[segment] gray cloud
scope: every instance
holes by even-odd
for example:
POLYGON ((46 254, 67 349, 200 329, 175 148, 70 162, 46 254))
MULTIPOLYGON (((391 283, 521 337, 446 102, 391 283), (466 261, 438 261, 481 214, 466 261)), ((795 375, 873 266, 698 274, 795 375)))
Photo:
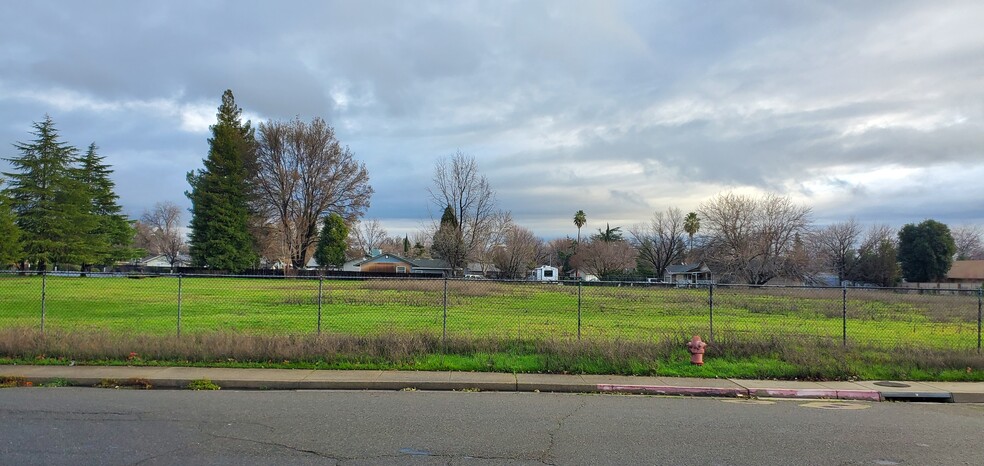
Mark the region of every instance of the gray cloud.
POLYGON ((587 210, 590 220, 635 223, 668 206, 691 210, 707 197, 728 189, 778 190, 814 207, 819 222, 848 218, 899 224, 931 217, 963 223, 984 221, 979 210, 981 192, 970 176, 984 172, 984 37, 979 34, 984 5, 971 1, 940 4, 910 1, 794 3, 782 2, 732 2, 709 7, 698 2, 520 2, 516 3, 270 2, 17 2, 3 7, 8 23, 0 32, 0 143, 27 140, 31 123, 50 113, 68 141, 81 147, 95 140, 116 170, 118 190, 128 211, 135 214, 159 200, 186 203, 184 173, 199 167, 220 94, 229 87, 253 120, 325 117, 368 168, 376 191, 369 215, 404 225, 428 216, 426 193, 434 161, 459 149, 476 157, 513 217, 545 236, 569 235, 574 210, 587 210))

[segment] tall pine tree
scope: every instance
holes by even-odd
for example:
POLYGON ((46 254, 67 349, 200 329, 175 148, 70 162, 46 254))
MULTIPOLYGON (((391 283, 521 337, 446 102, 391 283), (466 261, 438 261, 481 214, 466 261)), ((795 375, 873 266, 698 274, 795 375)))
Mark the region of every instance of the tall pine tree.
POLYGON ((9 201, 6 196, 0 193, 0 270, 7 269, 11 265, 22 259, 22 248, 20 231, 15 222, 15 216, 9 201))
POLYGON ((94 228, 94 219, 90 214, 90 199, 88 191, 77 178, 73 164, 76 160, 77 149, 59 140, 59 135, 50 117, 46 116, 42 122, 34 124, 34 140, 29 143, 19 142, 13 145, 20 153, 19 157, 8 159, 15 171, 3 174, 9 177, 9 185, 3 192, 8 196, 17 219, 16 223, 22 232, 24 250, 23 259, 44 270, 48 265, 61 263, 78 264, 89 261, 93 256, 94 245, 90 233, 94 228))
POLYGON ((91 202, 91 215, 95 217, 95 224, 91 235, 94 243, 93 264, 108 265, 117 261, 131 259, 138 255, 131 245, 135 232, 128 218, 122 214, 122 208, 117 202, 119 198, 114 192, 115 184, 110 178, 112 171, 108 165, 103 163, 104 157, 98 155, 96 143, 91 143, 84 156, 79 159, 78 178, 89 191, 91 202))
POLYGON ((241 110, 236 104, 231 90, 226 90, 222 97, 222 103, 218 108, 217 123, 211 127, 212 136, 209 140, 210 149, 202 170, 188 173, 187 178, 192 190, 186 194, 192 202, 190 252, 193 265, 237 273, 252 267, 257 259, 249 229, 249 192, 247 167, 255 144, 254 133, 249 121, 241 123, 241 110))

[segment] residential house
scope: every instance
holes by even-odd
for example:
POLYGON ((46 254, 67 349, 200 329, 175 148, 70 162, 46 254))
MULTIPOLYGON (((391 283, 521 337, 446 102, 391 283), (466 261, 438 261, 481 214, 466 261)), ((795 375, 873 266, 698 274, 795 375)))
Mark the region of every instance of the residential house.
MULTIPOLYGON (((171 268, 172 266, 165 255, 156 255, 140 259, 136 264, 143 267, 166 268, 171 268)), ((191 256, 184 254, 179 254, 173 266, 176 267, 186 267, 190 266, 191 260, 191 256)))
POLYGON ((451 275, 451 269, 449 264, 445 261, 437 259, 406 259, 396 255, 387 253, 378 255, 358 262, 355 266, 359 267, 359 271, 366 273, 398 273, 441 274, 445 276, 451 275))
POLYGON ((980 286, 984 281, 984 260, 956 260, 952 265, 946 276, 944 282, 949 283, 954 283, 964 285, 970 285, 973 287, 980 286))
POLYGON ((593 274, 590 274, 582 270, 575 269, 567 272, 567 278, 573 280, 579 280, 587 282, 595 282, 600 281, 599 277, 593 274))
POLYGON ((712 283, 712 278, 711 271, 703 261, 697 263, 673 265, 667 267, 664 276, 664 281, 674 283, 679 283, 702 284, 712 283))
POLYGON ((494 264, 487 262, 467 262, 465 269, 465 277, 469 276, 487 278, 494 278, 498 277, 501 271, 494 264))
MULTIPOLYGON (((366 260, 368 258, 362 257, 354 259, 348 260, 345 262, 340 270, 346 272, 360 272, 361 268, 357 265, 366 260)), ((307 263, 305 268, 310 270, 314 270, 319 268, 320 266, 315 258, 312 257, 307 263)), ((332 269, 334 270, 338 270, 340 269, 332 269)))

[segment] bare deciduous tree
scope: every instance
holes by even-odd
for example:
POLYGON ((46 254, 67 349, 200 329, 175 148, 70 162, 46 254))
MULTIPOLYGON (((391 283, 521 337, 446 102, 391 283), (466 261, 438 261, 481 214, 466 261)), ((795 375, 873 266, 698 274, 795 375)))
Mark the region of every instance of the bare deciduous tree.
POLYGON ((728 277, 759 285, 779 276, 798 274, 798 270, 793 270, 799 262, 792 260, 796 237, 805 232, 810 222, 811 208, 794 205, 788 197, 770 194, 757 198, 731 193, 724 193, 702 204, 699 212, 710 234, 709 254, 708 258, 713 264, 712 268, 728 277))
POLYGON ((570 263, 575 253, 576 240, 569 237, 564 238, 557 238, 550 241, 545 245, 546 255, 545 261, 550 265, 556 266, 561 269, 561 275, 574 268, 570 263))
MULTIPOLYGON (((490 238, 503 218, 496 208, 495 195, 485 176, 479 173, 478 165, 474 157, 465 155, 459 151, 452 157, 439 161, 435 167, 432 187, 428 188, 430 198, 437 211, 443 212, 447 205, 451 207, 460 229, 461 248, 465 253, 466 259, 475 258, 491 243, 490 238)), ((433 229, 437 231, 439 226, 436 221, 433 229)))
POLYGON ((471 258, 476 261, 476 265, 481 273, 485 276, 495 265, 495 255, 500 246, 506 243, 508 236, 515 225, 514 224, 510 213, 505 211, 496 211, 493 215, 493 217, 489 224, 489 230, 483 241, 477 246, 471 258))
POLYGON ((368 207, 373 191, 369 184, 368 172, 363 164, 356 161, 353 154, 336 139, 334 129, 320 118, 315 118, 310 124, 300 121, 261 123, 258 129, 257 148, 252 181, 254 192, 254 209, 276 226, 293 265, 299 268, 305 265, 318 239, 318 229, 321 219, 330 213, 337 213, 350 223, 361 216, 368 207))
POLYGON ((171 202, 158 202, 151 209, 143 212, 140 222, 143 226, 143 234, 148 236, 143 240, 151 246, 151 251, 165 257, 172 269, 185 248, 184 236, 181 232, 181 209, 175 204, 171 202))
POLYGON ((598 239, 593 239, 589 242, 578 246, 577 253, 571 260, 573 266, 578 269, 597 276, 603 278, 624 273, 634 268, 637 256, 636 250, 631 245, 624 241, 605 241, 598 239))
POLYGON ((835 223, 814 229, 808 236, 812 248, 819 262, 825 267, 837 274, 839 283, 843 282, 847 277, 851 276, 858 264, 858 249, 862 234, 862 227, 853 217, 844 222, 835 223))
MULTIPOLYGON (((355 223, 350 230, 350 234, 354 248, 360 251, 361 255, 367 257, 371 256, 374 250, 382 248, 384 242, 387 238, 388 233, 382 226, 378 219, 370 219, 355 223)), ((390 253, 396 251, 386 251, 390 253)))
POLYGON ((961 225, 956 227, 951 230, 951 234, 957 247, 956 260, 977 260, 984 259, 984 245, 982 245, 982 237, 984 233, 979 225, 971 225, 961 225))
POLYGON ((499 270, 503 278, 525 278, 530 270, 536 266, 537 262, 544 257, 544 246, 542 240, 536 237, 532 231, 523 227, 510 223, 504 230, 502 245, 496 248, 492 256, 493 263, 499 270))
POLYGON ((672 207, 663 212, 655 212, 650 222, 646 225, 640 225, 629 229, 633 244, 638 251, 639 259, 652 267, 653 271, 657 277, 662 277, 667 267, 684 259, 686 250, 684 236, 687 232, 685 218, 682 212, 677 208, 672 207))

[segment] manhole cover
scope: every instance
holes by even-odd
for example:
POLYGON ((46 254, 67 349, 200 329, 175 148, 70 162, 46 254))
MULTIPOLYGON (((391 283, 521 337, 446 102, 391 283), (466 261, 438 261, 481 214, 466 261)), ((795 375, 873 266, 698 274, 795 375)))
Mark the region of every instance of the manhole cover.
POLYGON ((872 383, 875 385, 886 387, 902 388, 911 387, 911 385, 899 382, 882 381, 872 383))
POLYGON ((859 410, 868 408, 869 406, 865 404, 855 403, 833 402, 812 402, 801 404, 800 406, 812 408, 836 410, 859 410))

